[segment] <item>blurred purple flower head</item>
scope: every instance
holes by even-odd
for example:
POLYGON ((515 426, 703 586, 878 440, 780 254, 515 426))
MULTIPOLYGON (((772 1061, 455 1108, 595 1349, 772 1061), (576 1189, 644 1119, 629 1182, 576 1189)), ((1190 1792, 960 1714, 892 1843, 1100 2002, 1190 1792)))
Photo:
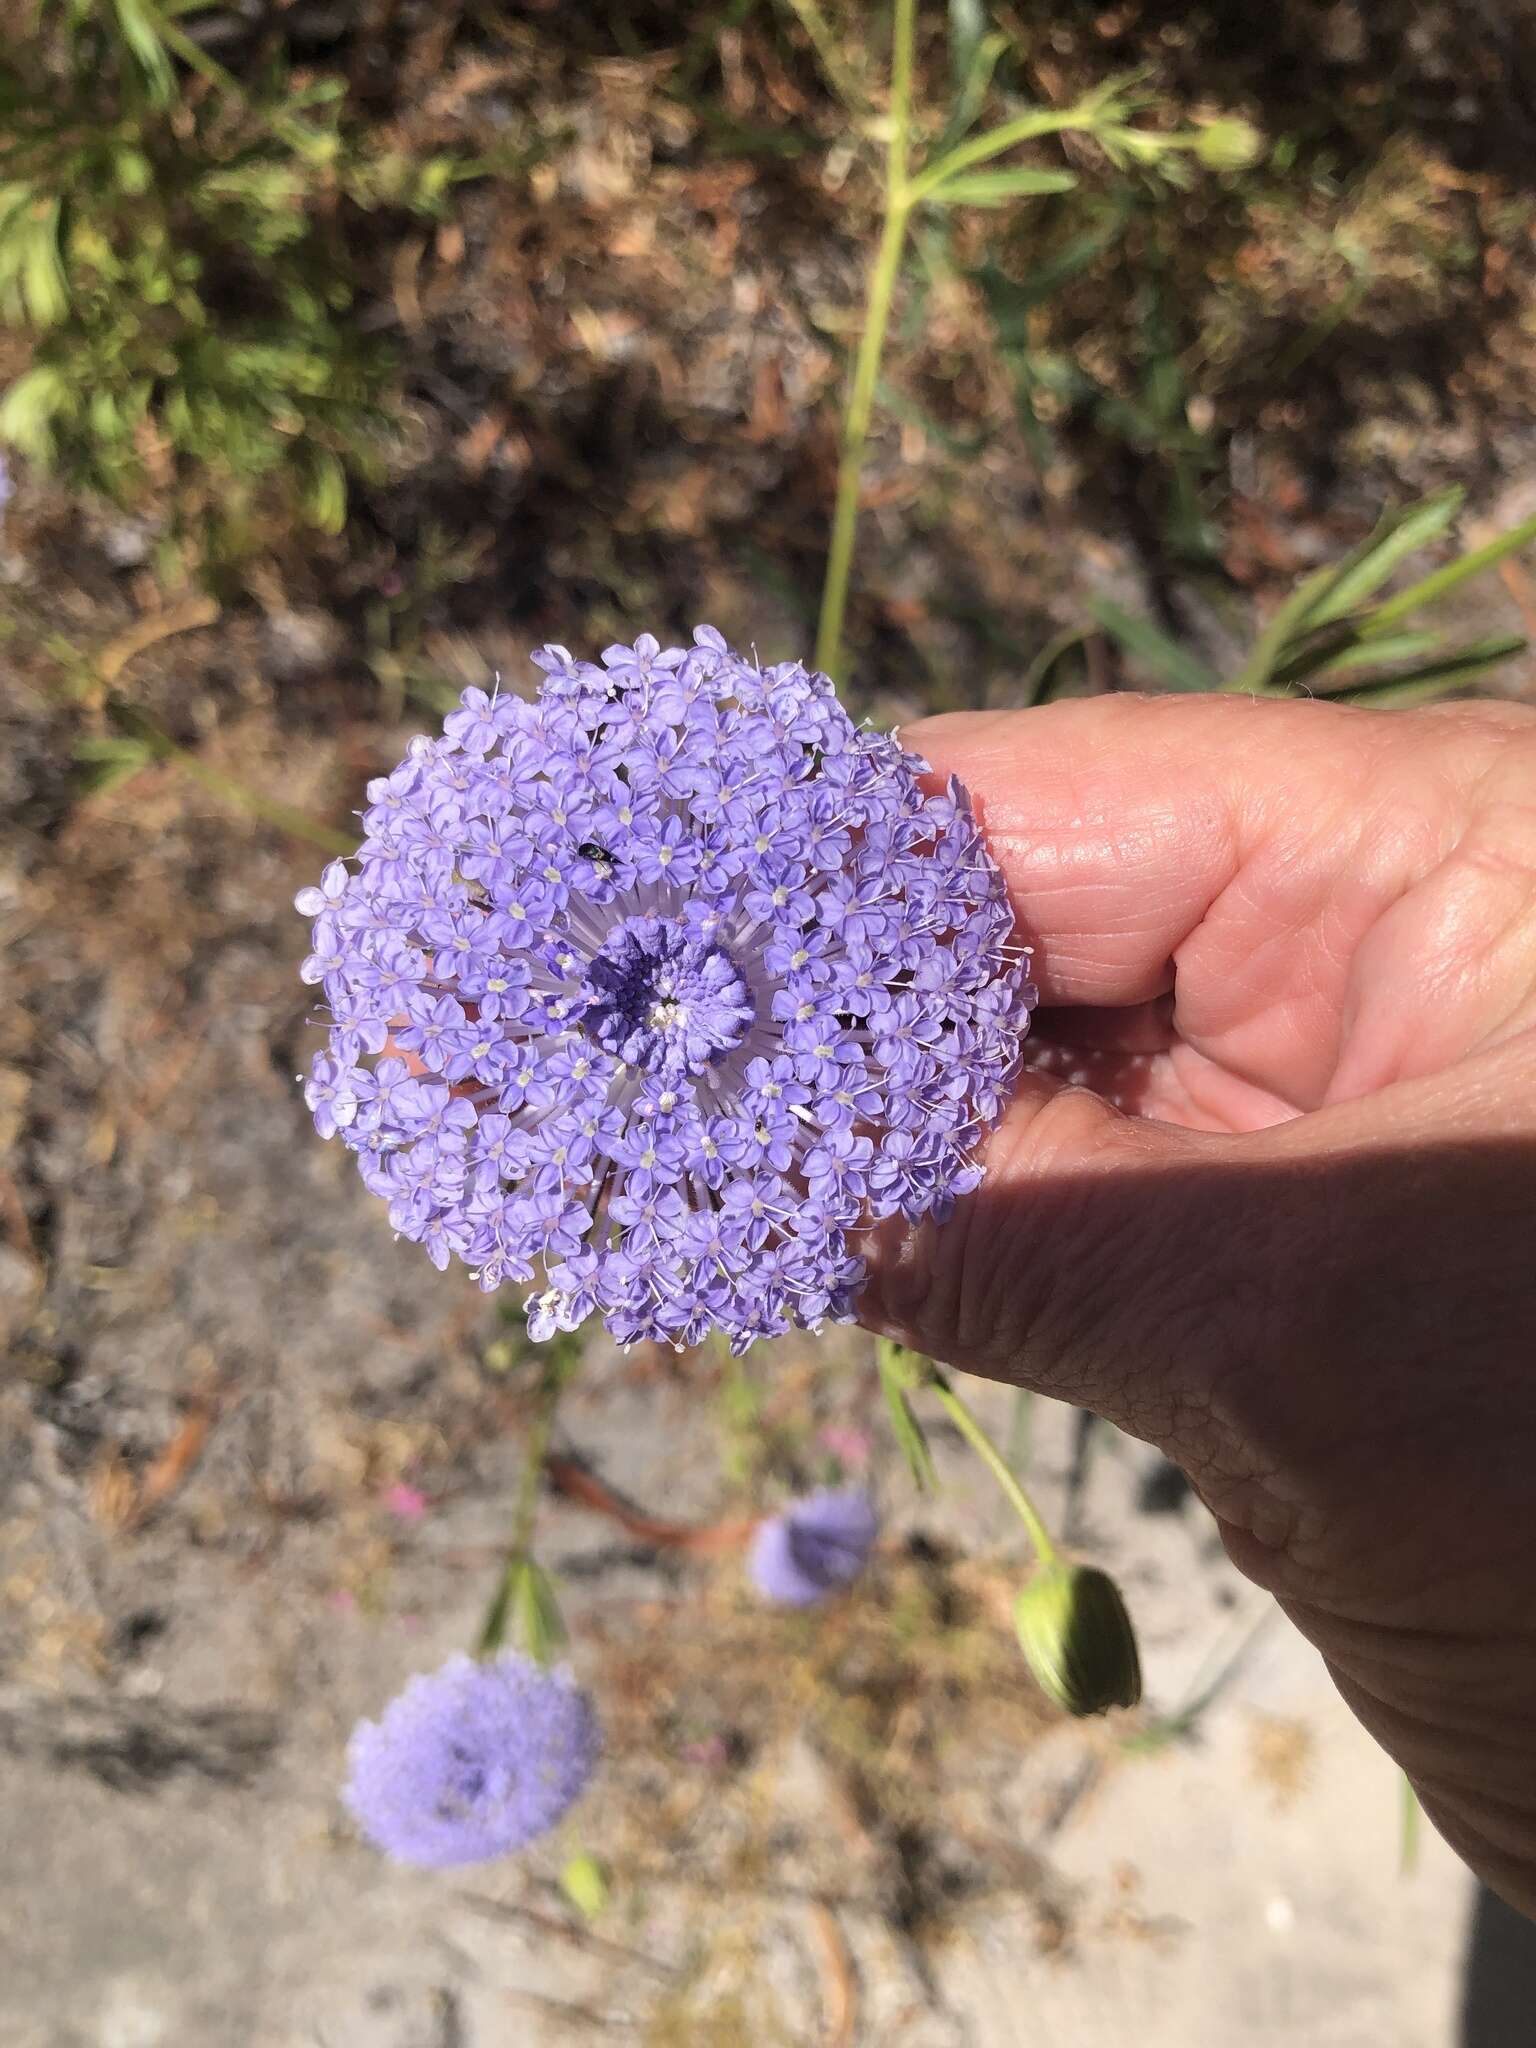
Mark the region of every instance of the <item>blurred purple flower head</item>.
POLYGON ((423 1244, 438 1267, 463 1259, 487 1289, 545 1274, 528 1307, 536 1340, 600 1313, 618 1339, 692 1344, 719 1327, 739 1350, 755 1339, 850 1316, 864 1271, 851 1234, 880 1217, 942 1215, 980 1179, 976 1144, 1005 1101, 1033 997, 1004 889, 959 785, 926 794, 917 761, 888 736, 852 725, 827 678, 794 663, 758 667, 702 626, 691 649, 662 649, 649 634, 591 664, 545 647, 536 701, 468 689, 440 739, 417 738, 397 770, 371 784, 356 872, 338 861, 296 903, 316 921, 304 978, 323 989, 332 1029, 305 1091, 321 1135, 341 1134, 398 1232, 423 1244))
POLYGON ((794 1606, 810 1606, 852 1582, 863 1570, 878 1533, 878 1518, 871 1497, 860 1490, 816 1492, 757 1526, 750 1554, 749 1570, 757 1590, 768 1600, 794 1606))
POLYGON ((377 1722, 359 1722, 350 1740, 346 1803, 365 1836, 395 1860, 427 1868, 445 1868, 493 1859, 520 1848, 553 1828, 585 1788, 598 1756, 600 1736, 590 1699, 568 1674, 545 1670, 521 1654, 507 1653, 488 1663, 457 1654, 436 1672, 413 1677, 377 1722))

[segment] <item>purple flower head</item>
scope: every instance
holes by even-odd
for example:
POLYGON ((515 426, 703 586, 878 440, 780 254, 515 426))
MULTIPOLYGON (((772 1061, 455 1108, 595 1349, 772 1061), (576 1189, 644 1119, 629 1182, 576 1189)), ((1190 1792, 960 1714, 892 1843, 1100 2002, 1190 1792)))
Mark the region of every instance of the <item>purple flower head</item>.
POLYGON ((718 1327, 739 1351, 755 1339, 850 1316, 865 1272, 854 1233, 886 1216, 941 1217, 979 1177, 974 1150, 1006 1100, 1033 998, 1003 885, 958 783, 936 796, 922 787, 923 764, 888 737, 851 723, 827 678, 794 663, 758 666, 701 626, 690 649, 663 649, 648 635, 589 664, 552 645, 534 657, 543 677, 535 699, 468 690, 440 739, 416 738, 399 768, 369 785, 362 848, 297 899, 315 927, 303 978, 322 991, 333 1027, 307 1091, 320 1131, 347 1144, 399 1232, 423 1244, 437 1265, 464 1260, 488 1289, 543 1276, 527 1307, 536 1339, 600 1314, 618 1339, 692 1343, 718 1327))
POLYGON ((520 1654, 506 1652, 490 1663, 456 1654, 436 1672, 414 1676, 376 1722, 359 1722, 350 1740, 346 1803, 370 1841, 395 1860, 427 1868, 445 1868, 497 1858, 521 1847, 553 1828, 585 1788, 598 1756, 600 1737, 590 1699, 568 1674, 547 1671, 520 1654))
POLYGON ((748 1565, 756 1589, 768 1600, 792 1606, 812 1606, 853 1581, 864 1568, 878 1532, 878 1517, 867 1493, 855 1491, 818 1491, 757 1526, 748 1565))

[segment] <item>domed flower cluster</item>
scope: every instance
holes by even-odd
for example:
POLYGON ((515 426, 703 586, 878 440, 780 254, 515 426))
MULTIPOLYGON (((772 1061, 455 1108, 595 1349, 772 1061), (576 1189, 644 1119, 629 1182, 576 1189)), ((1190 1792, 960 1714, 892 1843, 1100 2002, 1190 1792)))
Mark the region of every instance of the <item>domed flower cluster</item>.
POLYGON ((346 1801, 359 1826, 374 1844, 398 1861, 429 1868, 445 1868, 497 1858, 521 1847, 554 1827, 585 1788, 597 1761, 601 1739, 590 1699, 568 1674, 544 1670, 530 1658, 509 1651, 485 1664, 457 1654, 436 1672, 414 1676, 377 1722, 360 1722, 351 1736, 346 1801))
POLYGON ((932 795, 896 740, 851 723, 827 678, 794 663, 758 667, 702 626, 691 649, 663 649, 648 635, 589 664, 554 646, 534 657, 545 678, 535 701, 469 689, 438 740, 418 738, 394 773, 371 784, 355 872, 338 861, 297 902, 316 922, 305 978, 323 989, 333 1028, 305 1091, 321 1135, 341 1134, 398 1232, 423 1244, 439 1268, 458 1256, 488 1288, 545 1275, 528 1311, 536 1338, 601 1314, 618 1339, 693 1343, 719 1327, 735 1346, 850 1314, 864 1271, 852 1234, 878 1218, 940 1216, 981 1178, 974 1150, 1005 1100, 1033 999, 1002 884, 958 783, 932 795))
POLYGON ((770 1601, 797 1607, 812 1606, 852 1583, 862 1573, 879 1533, 878 1515, 871 1497, 862 1490, 821 1490, 794 1503, 779 1515, 763 1520, 755 1531, 748 1566, 757 1590, 770 1601))

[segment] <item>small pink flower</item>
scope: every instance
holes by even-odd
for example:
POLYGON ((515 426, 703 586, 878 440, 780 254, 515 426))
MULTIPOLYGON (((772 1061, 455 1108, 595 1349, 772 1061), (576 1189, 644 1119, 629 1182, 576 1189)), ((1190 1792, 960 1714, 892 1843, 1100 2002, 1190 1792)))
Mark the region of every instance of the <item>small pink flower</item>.
POLYGON ((851 1469, 860 1469, 868 1463, 872 1447, 870 1433, 846 1425, 828 1424, 820 1433, 818 1441, 822 1447, 851 1469))
POLYGON ((424 1518, 428 1510, 428 1503, 425 1495, 419 1490, 401 1481, 396 1481, 383 1491, 382 1503, 386 1511, 401 1521, 413 1523, 424 1518))
POLYGON ((710 1769, 719 1769, 729 1760, 729 1749, 724 1737, 717 1733, 685 1744, 679 1753, 682 1761, 695 1766, 710 1769))

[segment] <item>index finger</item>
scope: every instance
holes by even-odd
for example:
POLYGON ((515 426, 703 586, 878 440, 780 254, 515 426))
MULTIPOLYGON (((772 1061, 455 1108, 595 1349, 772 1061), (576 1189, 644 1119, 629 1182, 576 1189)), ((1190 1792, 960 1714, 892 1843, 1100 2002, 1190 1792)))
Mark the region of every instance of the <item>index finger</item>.
POLYGON ((956 775, 970 792, 990 851, 1005 875, 1023 937, 1036 947, 1035 976, 1045 1004, 1121 1006, 1150 1002, 1173 988, 1175 954, 1234 882, 1257 839, 1286 816, 1310 835, 1326 833, 1344 798, 1357 802, 1362 774, 1371 773, 1388 741, 1381 729, 1389 717, 1319 704, 1268 703, 1248 698, 1145 697, 1119 694, 1016 711, 946 714, 901 728, 901 742, 943 776, 956 775))

